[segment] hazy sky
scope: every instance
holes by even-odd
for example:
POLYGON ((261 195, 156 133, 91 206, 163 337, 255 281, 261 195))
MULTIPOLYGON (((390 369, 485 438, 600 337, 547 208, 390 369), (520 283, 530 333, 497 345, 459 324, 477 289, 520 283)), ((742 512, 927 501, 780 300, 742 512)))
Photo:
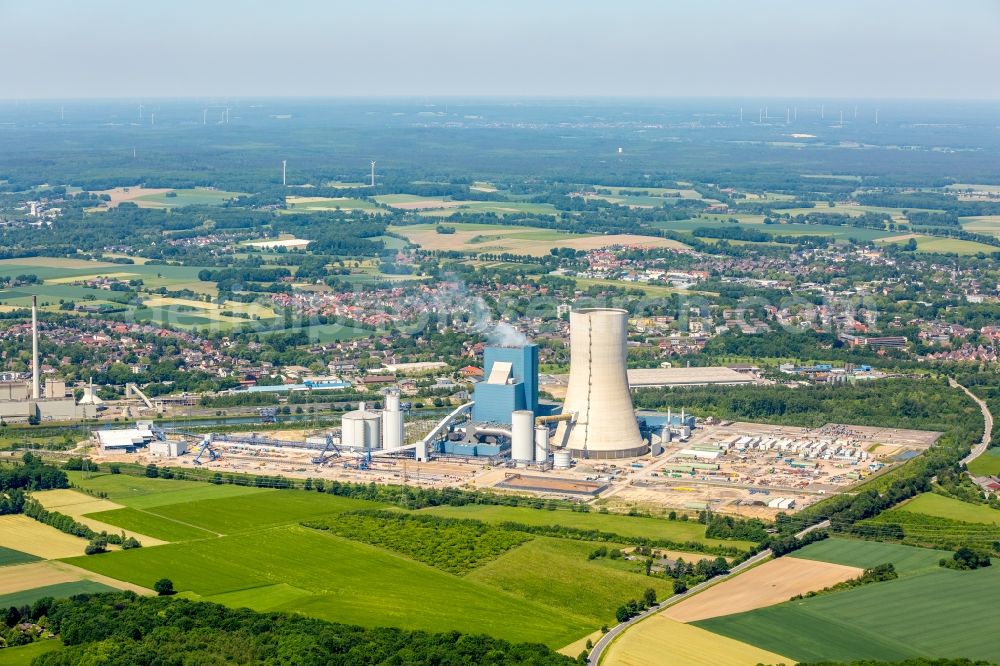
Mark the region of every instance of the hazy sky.
POLYGON ((964 98, 1000 99, 1000 0, 603 0, 329 0, 126 0, 0 0, 0 98, 60 97, 433 95, 606 96, 740 96, 964 98))

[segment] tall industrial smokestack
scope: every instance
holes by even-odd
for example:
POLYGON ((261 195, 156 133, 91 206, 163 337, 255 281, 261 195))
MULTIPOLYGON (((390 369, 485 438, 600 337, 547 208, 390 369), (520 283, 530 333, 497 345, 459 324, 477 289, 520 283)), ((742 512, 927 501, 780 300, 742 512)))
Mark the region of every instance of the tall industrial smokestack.
POLYGON ((37 314, 37 296, 32 296, 32 308, 31 312, 32 318, 32 398, 36 400, 40 398, 39 375, 38 335, 37 314))
POLYGON ((558 445, 565 445, 575 457, 602 459, 632 457, 644 454, 648 450, 640 434, 629 390, 626 368, 627 314, 626 310, 594 308, 570 312, 570 373, 563 413, 573 413, 575 417, 574 421, 560 423, 555 440, 558 445))

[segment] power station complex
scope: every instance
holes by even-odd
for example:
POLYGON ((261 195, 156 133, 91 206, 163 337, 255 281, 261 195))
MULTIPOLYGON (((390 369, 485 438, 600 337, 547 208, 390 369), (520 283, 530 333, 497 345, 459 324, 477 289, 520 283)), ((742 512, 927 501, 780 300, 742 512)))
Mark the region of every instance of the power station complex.
POLYGON ((7 423, 21 423, 51 421, 65 421, 92 418, 96 417, 96 406, 91 389, 89 402, 85 400, 78 404, 72 395, 68 395, 65 382, 56 380, 45 380, 43 393, 40 375, 38 344, 37 298, 33 296, 32 307, 32 363, 30 380, 17 377, 0 378, 0 421, 7 423))
MULTIPOLYGON (((484 350, 484 378, 474 386, 472 399, 440 419, 426 434, 412 431, 408 440, 398 391, 387 392, 383 410, 371 409, 365 402, 343 415, 340 432, 306 439, 305 444, 254 436, 209 436, 203 439, 195 463, 207 452, 215 459, 211 445, 279 447, 303 447, 321 452, 313 457, 314 464, 328 464, 336 458, 354 458, 360 468, 374 457, 408 457, 424 462, 431 458, 472 459, 542 470, 571 468, 573 459, 601 460, 631 458, 662 450, 660 445, 675 433, 685 438, 694 424, 694 417, 668 415, 654 424, 636 416, 632 401, 626 364, 627 312, 619 309, 595 308, 570 312, 570 372, 564 405, 540 403, 538 347, 533 344, 487 346, 484 350)), ((130 433, 119 438, 104 430, 94 433, 104 450, 119 448, 130 451, 153 440, 155 432, 130 433)))

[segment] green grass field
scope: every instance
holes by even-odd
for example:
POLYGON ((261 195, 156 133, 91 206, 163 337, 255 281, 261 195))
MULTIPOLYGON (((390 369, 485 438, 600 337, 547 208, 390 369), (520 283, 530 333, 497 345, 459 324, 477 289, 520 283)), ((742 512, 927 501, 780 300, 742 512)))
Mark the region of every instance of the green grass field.
MULTIPOLYGON (((208 490, 217 491, 227 488, 253 491, 232 493, 212 497, 213 492, 181 491, 153 495, 147 494, 133 498, 123 497, 110 499, 136 509, 140 509, 152 516, 150 522, 154 530, 171 530, 186 527, 191 538, 214 536, 280 524, 293 524, 306 519, 338 513, 349 510, 379 507, 376 503, 348 499, 325 494, 197 484, 208 490)), ((117 510, 102 513, 101 520, 128 529, 142 524, 139 511, 126 511, 122 513, 117 510)))
POLYGON ((138 477, 122 474, 98 474, 70 471, 66 473, 72 483, 88 490, 105 493, 108 499, 137 509, 147 509, 158 506, 208 499, 215 499, 270 492, 265 489, 225 484, 216 485, 195 481, 138 477))
POLYGON ((840 564, 864 569, 891 562, 901 577, 929 571, 936 570, 941 557, 947 557, 952 554, 948 551, 933 550, 889 543, 837 538, 830 538, 809 545, 793 553, 790 557, 840 564))
POLYGON ((694 623, 700 627, 766 649, 771 649, 796 660, 847 661, 862 659, 898 660, 910 657, 963 657, 996 661, 1000 658, 1000 644, 994 640, 995 598, 1000 591, 1000 566, 961 572, 935 566, 943 552, 889 544, 841 539, 830 539, 804 548, 794 556, 862 567, 891 561, 902 573, 898 579, 694 623))
POLYGON ((36 600, 44 597, 65 598, 78 594, 118 591, 116 589, 98 582, 85 580, 70 582, 60 583, 21 591, 0 596, 0 607, 5 609, 11 606, 19 607, 32 604, 36 600))
POLYGON ((563 510, 550 511, 521 507, 466 505, 458 507, 443 506, 420 510, 423 512, 441 516, 459 518, 472 518, 485 522, 497 523, 508 521, 536 526, 557 525, 581 529, 593 529, 629 537, 643 537, 673 540, 679 542, 689 541, 713 545, 725 545, 741 548, 748 548, 752 545, 748 542, 711 539, 704 537, 705 526, 694 521, 671 521, 664 519, 628 516, 619 514, 579 513, 563 510))
MULTIPOLYGON (((301 520, 327 520, 346 511, 379 507, 377 503, 312 492, 271 490, 195 482, 73 472, 70 481, 127 507, 93 515, 100 521, 176 543, 65 560, 75 565, 111 577, 149 587, 159 578, 168 577, 183 596, 261 610, 288 610, 335 621, 365 625, 486 633, 511 640, 541 642, 560 648, 614 621, 614 610, 628 598, 638 598, 647 587, 653 587, 661 597, 668 593, 665 581, 628 570, 618 562, 586 559, 595 543, 537 536, 472 569, 452 573, 415 560, 406 552, 397 552, 299 525, 301 520)), ((701 523, 607 514, 479 505, 432 508, 416 513, 475 519, 492 524, 508 521, 537 525, 559 525, 637 536, 743 547, 748 543, 706 539, 701 523)))
POLYGON ((931 493, 923 493, 897 507, 901 511, 916 513, 969 523, 976 523, 1000 525, 1000 511, 985 505, 970 504, 956 499, 931 493))
POLYGON ((29 666, 37 656, 59 649, 63 645, 59 639, 37 641, 23 646, 7 648, 0 650, 0 666, 29 666))
POLYGON ((973 475, 986 476, 1000 475, 1000 447, 988 449, 985 453, 974 460, 968 465, 968 469, 973 475))
POLYGON ((29 563, 42 560, 39 557, 3 546, 0 546, 0 566, 4 566, 29 563))
POLYGON ((219 205, 240 195, 242 193, 200 188, 171 190, 176 196, 168 197, 166 193, 145 195, 136 199, 139 206, 154 208, 170 208, 194 205, 219 205))
MULTIPOLYGON (((981 252, 986 253, 1000 252, 1000 248, 982 243, 959 239, 934 237, 919 235, 916 236, 917 252, 928 253, 952 253, 962 255, 976 254, 981 252)), ((879 242, 896 243, 905 243, 909 239, 901 237, 897 237, 893 239, 884 239, 879 242)))
POLYGON ((388 194, 374 197, 377 202, 388 206, 404 208, 413 204, 425 204, 430 207, 442 202, 440 207, 418 208, 413 208, 420 216, 433 217, 449 217, 458 213, 493 213, 500 216, 517 213, 524 213, 542 215, 557 215, 559 211, 552 204, 540 204, 527 202, 507 201, 466 201, 454 200, 448 197, 427 197, 418 195, 400 194, 388 194))
POLYGON ((465 578, 484 583, 525 599, 557 607, 570 608, 576 613, 586 616, 596 626, 613 624, 613 610, 629 599, 639 599, 646 588, 653 587, 659 599, 669 595, 667 582, 661 577, 653 577, 617 570, 609 560, 587 560, 587 556, 600 544, 537 537, 522 546, 473 571, 465 578))
POLYGON ((593 630, 587 619, 570 611, 534 603, 476 581, 466 580, 374 547, 297 526, 282 526, 216 539, 111 553, 100 557, 70 559, 71 563, 113 577, 151 586, 160 577, 168 574, 177 589, 202 598, 244 605, 251 599, 260 607, 301 612, 328 620, 372 626, 393 626, 430 630, 450 630, 489 634, 514 640, 538 641, 559 647, 593 630), (301 596, 296 590, 309 592, 301 596))
POLYGON ((87 514, 87 517, 161 540, 172 542, 184 541, 215 537, 216 533, 208 531, 163 517, 149 511, 132 508, 123 508, 114 510, 87 514))
POLYGON ((854 239, 860 241, 867 241, 890 238, 900 234, 896 232, 869 228, 823 224, 803 224, 797 223, 764 225, 762 215, 736 215, 708 216, 683 220, 671 220, 661 221, 654 224, 657 228, 671 230, 683 233, 689 233, 699 228, 746 228, 778 236, 823 236, 838 240, 854 239), (731 218, 740 219, 740 224, 733 224, 726 221, 731 218))
MULTIPOLYGON (((142 289, 154 289, 164 287, 173 290, 188 289, 200 294, 217 295, 216 283, 199 281, 198 276, 201 267, 153 265, 121 265, 102 262, 60 262, 58 258, 45 258, 53 263, 48 266, 22 260, 0 260, 0 275, 13 276, 24 274, 35 275, 45 282, 0 291, 0 305, 29 308, 32 295, 38 296, 40 306, 56 312, 61 301, 94 304, 108 303, 109 291, 72 284, 73 281, 112 275, 124 280, 142 280, 142 289)), ((135 308, 135 317, 140 320, 155 321, 163 319, 163 314, 152 308, 135 308)), ((176 316, 194 316, 189 313, 177 313, 176 316)), ((234 319, 237 323, 244 320, 234 319)))

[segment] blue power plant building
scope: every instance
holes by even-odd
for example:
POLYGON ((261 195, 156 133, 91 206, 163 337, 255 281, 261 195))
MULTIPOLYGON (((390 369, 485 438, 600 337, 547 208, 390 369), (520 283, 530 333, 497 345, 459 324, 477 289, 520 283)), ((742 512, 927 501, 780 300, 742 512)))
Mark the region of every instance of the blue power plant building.
POLYGON ((532 343, 521 346, 513 347, 485 347, 484 352, 484 373, 483 380, 475 385, 472 418, 474 422, 488 422, 508 425, 512 423, 512 412, 516 410, 529 410, 538 414, 538 347, 532 343))

